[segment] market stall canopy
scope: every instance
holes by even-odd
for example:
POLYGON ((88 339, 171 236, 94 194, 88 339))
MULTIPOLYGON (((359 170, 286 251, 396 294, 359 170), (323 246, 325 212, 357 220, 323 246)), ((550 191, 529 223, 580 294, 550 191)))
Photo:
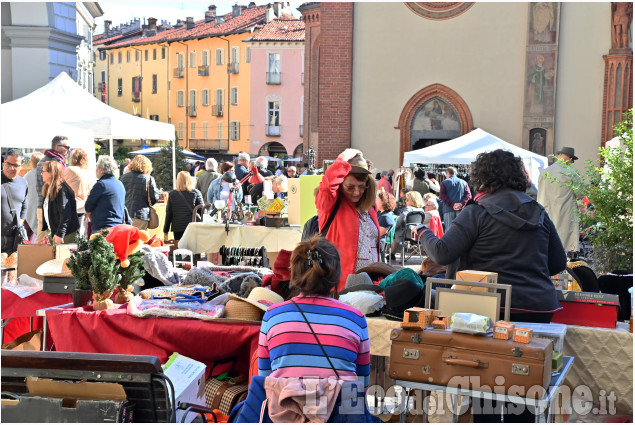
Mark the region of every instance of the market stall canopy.
POLYGON ((51 140, 58 135, 67 136, 69 145, 72 149, 81 148, 88 154, 89 170, 95 170, 95 146, 93 132, 89 130, 83 129, 56 121, 52 120, 46 116, 37 116, 37 125, 34 125, 32 116, 27 119, 15 111, 2 108, 0 114, 0 140, 3 148, 12 148, 44 150, 51 148, 51 140))
MULTIPOLYGON (((143 155, 149 157, 159 154, 162 148, 160 147, 153 148, 143 149, 131 152, 128 154, 131 158, 137 155, 143 155)), ((182 151, 188 159, 201 160, 205 160, 206 158, 188 150, 184 150, 182 151)))
POLYGON ((92 131, 95 138, 112 139, 142 139, 175 140, 175 130, 174 125, 141 118, 118 110, 103 103, 82 88, 66 74, 62 72, 46 85, 19 99, 2 104, 3 126, 10 125, 29 129, 29 135, 34 126, 42 126, 37 120, 42 117, 92 131), (16 122, 5 121, 4 116, 9 111, 21 119, 16 122))
POLYGON ((548 166, 547 157, 539 155, 504 141, 495 136, 488 133, 478 127, 469 133, 454 139, 421 149, 404 153, 403 167, 408 167, 412 164, 445 164, 450 165, 457 164, 469 164, 473 162, 478 154, 484 152, 489 152, 499 149, 507 150, 520 157, 529 171, 533 183, 537 184, 540 171, 548 166))

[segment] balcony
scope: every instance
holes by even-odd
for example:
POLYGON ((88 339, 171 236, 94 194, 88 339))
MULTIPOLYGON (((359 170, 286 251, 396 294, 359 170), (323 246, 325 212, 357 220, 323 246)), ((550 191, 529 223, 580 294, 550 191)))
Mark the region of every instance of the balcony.
POLYGON ((232 62, 228 64, 228 73, 237 74, 238 74, 239 70, 239 63, 235 62, 232 62))
POLYGON ((281 83, 281 72, 267 72, 266 75, 266 83, 270 85, 280 85, 281 83))
POLYGON ((198 76, 209 76, 209 66, 207 65, 201 65, 203 66, 198 66, 198 76))
POLYGON ((304 85, 305 83, 305 74, 303 71, 301 74, 301 84, 304 85))
POLYGON ((279 137, 281 134, 281 126, 277 125, 278 126, 270 125, 266 125, 265 132, 266 136, 273 137, 279 137))
POLYGON ((217 117, 223 117, 223 105, 212 105, 211 111, 212 109, 212 114, 210 115, 217 117))
POLYGON ((299 136, 302 137, 304 136, 304 127, 302 123, 300 126, 299 124, 299 136))
POLYGON ((141 97, 140 93, 137 92, 132 94, 132 101, 137 103, 141 101, 141 97))
POLYGON ((197 117, 196 106, 189 106, 186 108, 186 112, 189 117, 197 117))
POLYGON ((176 67, 178 68, 174 68, 173 78, 184 78, 184 68, 180 67, 176 67))
POLYGON ((225 139, 189 139, 189 144, 190 150, 194 149, 199 150, 210 150, 227 151, 229 146, 229 142, 225 139))

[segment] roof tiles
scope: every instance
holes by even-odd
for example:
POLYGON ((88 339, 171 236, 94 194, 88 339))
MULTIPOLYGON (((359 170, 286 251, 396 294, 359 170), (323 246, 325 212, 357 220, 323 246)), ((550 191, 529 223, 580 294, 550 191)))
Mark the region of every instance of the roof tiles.
POLYGON ((276 19, 269 22, 262 26, 260 30, 255 36, 251 38, 251 41, 305 41, 305 25, 303 21, 296 19, 292 16, 286 16, 280 19, 276 19))
POLYGON ((141 36, 133 39, 128 39, 117 42, 115 37, 98 41, 102 49, 110 49, 136 45, 152 44, 180 40, 184 40, 217 36, 245 32, 259 24, 263 24, 265 20, 265 14, 266 6, 256 6, 251 8, 246 8, 242 10, 241 15, 234 17, 229 13, 224 15, 225 21, 217 26, 215 20, 206 23, 204 19, 195 22, 193 28, 188 29, 186 24, 178 28, 174 28, 161 32, 157 32, 154 36, 146 37, 141 36), (106 44, 111 41, 116 41, 110 44, 106 44))

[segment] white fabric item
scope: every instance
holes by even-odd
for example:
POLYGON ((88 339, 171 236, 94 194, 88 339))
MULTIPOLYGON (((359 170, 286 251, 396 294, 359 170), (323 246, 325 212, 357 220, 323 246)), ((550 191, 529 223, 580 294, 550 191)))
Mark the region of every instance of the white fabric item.
POLYGON ((47 195, 45 198, 44 196, 43 207, 43 216, 48 229, 50 230, 50 226, 48 210, 49 199, 47 195))
POLYGON ((222 181, 221 182, 221 188, 220 195, 219 199, 221 200, 225 200, 225 201, 229 199, 230 191, 230 183, 222 181))
POLYGON ((412 164, 471 164, 479 153, 493 151, 497 149, 504 149, 513 153, 521 158, 529 171, 530 176, 533 182, 537 181, 540 173, 548 164, 547 158, 509 143, 478 128, 457 138, 422 149, 404 153, 403 167, 408 167, 412 164))

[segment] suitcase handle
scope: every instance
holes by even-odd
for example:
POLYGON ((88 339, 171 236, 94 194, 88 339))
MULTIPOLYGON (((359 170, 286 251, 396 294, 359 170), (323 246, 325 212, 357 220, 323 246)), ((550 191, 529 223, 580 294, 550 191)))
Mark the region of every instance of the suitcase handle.
POLYGON ((482 362, 478 360, 470 361, 471 360, 458 359, 450 357, 445 357, 447 358, 443 358, 443 361, 448 364, 453 365, 471 367, 477 368, 480 367, 487 367, 489 363, 485 362, 482 362))

